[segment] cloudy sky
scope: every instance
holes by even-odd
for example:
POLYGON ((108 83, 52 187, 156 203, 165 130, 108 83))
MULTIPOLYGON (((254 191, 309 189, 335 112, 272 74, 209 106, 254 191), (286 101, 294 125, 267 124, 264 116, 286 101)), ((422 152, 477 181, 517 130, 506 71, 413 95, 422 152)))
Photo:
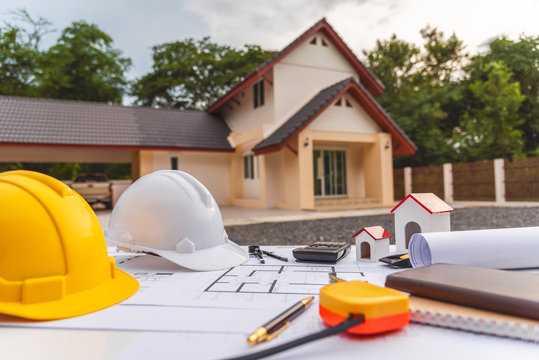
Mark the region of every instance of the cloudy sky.
POLYGON ((9 10, 25 8, 34 18, 40 16, 50 20, 58 31, 45 37, 44 45, 48 46, 56 40, 60 31, 74 21, 83 20, 96 24, 114 39, 114 46, 133 60, 133 66, 128 75, 131 80, 149 71, 151 67, 151 46, 162 43, 191 37, 197 39, 210 35, 213 41, 238 47, 247 44, 257 44, 268 50, 279 50, 324 16, 361 59, 363 50, 373 48, 377 39, 388 39, 394 32, 400 39, 421 44, 419 30, 429 24, 449 34, 453 32, 466 43, 468 52, 473 54, 479 51, 480 45, 497 36, 503 35, 516 40, 520 34, 539 35, 539 0, 454 0, 450 1, 428 0, 201 0, 1 0, 0 5, 0 20, 10 21, 9 10))

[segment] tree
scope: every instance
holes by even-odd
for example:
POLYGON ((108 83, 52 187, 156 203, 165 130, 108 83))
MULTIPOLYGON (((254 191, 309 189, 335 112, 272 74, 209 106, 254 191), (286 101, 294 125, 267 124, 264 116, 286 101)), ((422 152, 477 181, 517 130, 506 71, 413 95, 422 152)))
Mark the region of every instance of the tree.
POLYGON ((5 95, 28 96, 37 96, 36 81, 36 76, 38 72, 38 63, 40 55, 39 47, 41 38, 52 31, 50 22, 43 18, 33 19, 24 8, 10 12, 16 23, 22 22, 22 25, 7 23, 0 29, 0 94, 5 95), (28 31, 24 25, 29 25, 31 29, 28 31))
POLYGON ((512 41, 505 38, 496 39, 489 43, 489 52, 474 57, 469 73, 481 73, 483 68, 488 64, 492 62, 502 61, 512 73, 511 80, 520 84, 520 92, 526 97, 519 110, 519 116, 524 120, 520 127, 524 141, 524 150, 529 154, 539 155, 539 37, 530 37, 522 35, 518 41, 512 41))
POLYGON ((247 45, 241 49, 236 49, 211 42, 209 36, 199 40, 189 39, 153 46, 153 62, 152 71, 139 79, 133 84, 132 95, 136 97, 136 103, 149 106, 188 109, 203 109, 228 91, 231 87, 273 54, 272 52, 263 50, 257 45, 247 45))
POLYGON ((374 50, 365 53, 367 65, 385 85, 385 92, 377 98, 380 103, 419 147, 415 156, 395 158, 395 166, 399 167, 411 165, 416 166, 442 163, 453 160, 455 155, 450 142, 454 127, 458 124, 458 120, 462 111, 458 104, 463 95, 454 74, 461 70, 466 56, 462 42, 453 34, 446 38, 442 32, 428 26, 420 31, 425 44, 422 48, 398 39, 394 34, 389 40, 378 41, 374 50))
POLYGON ((496 158, 511 158, 523 156, 524 141, 519 127, 525 122, 520 118, 519 109, 525 98, 520 91, 520 83, 511 81, 512 74, 503 61, 487 63, 482 70, 483 76, 467 85, 472 98, 470 102, 475 104, 463 114, 460 127, 455 129, 453 145, 464 160, 471 161, 486 160, 496 158))
POLYGON ((73 22, 70 27, 65 28, 56 44, 43 54, 40 63, 41 70, 38 89, 41 96, 61 99, 82 100, 121 103, 127 84, 124 74, 131 65, 131 59, 121 57, 121 51, 112 47, 113 40, 95 25, 84 22, 73 22))
POLYGON ((22 39, 22 30, 13 27, 0 28, 0 94, 4 95, 27 96, 35 96, 36 90, 34 82, 37 63, 38 52, 22 39))

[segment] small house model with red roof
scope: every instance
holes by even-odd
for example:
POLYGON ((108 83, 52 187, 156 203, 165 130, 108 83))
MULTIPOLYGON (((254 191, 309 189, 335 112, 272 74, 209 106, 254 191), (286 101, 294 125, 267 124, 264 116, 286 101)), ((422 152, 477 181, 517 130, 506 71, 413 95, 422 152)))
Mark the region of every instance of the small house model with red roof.
POLYGON ((450 231, 450 213, 454 211, 448 204, 432 193, 412 193, 407 196, 396 206, 390 212, 394 214, 395 236, 395 240, 398 252, 407 251, 409 242, 412 235, 416 233, 435 232, 441 232, 450 231))
POLYGON ((366 227, 357 232, 353 237, 356 242, 356 260, 362 260, 377 261, 381 258, 389 255, 389 239, 392 235, 386 231, 382 226, 373 226, 371 227, 366 227))

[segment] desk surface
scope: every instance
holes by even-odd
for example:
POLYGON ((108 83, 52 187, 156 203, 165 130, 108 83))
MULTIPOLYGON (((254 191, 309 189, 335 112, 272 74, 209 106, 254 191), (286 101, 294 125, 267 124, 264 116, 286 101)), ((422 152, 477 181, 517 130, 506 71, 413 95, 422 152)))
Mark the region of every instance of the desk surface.
MULTIPOLYGON (((327 283, 327 274, 331 272, 350 280, 358 278, 382 285, 386 275, 394 270, 379 263, 356 262, 354 252, 336 265, 309 265, 292 262, 285 263, 267 257, 265 266, 253 258, 244 265, 231 270, 201 273, 189 271, 158 257, 149 256, 137 257, 118 255, 119 267, 138 278, 141 288, 136 295, 120 304, 98 312, 77 318, 48 322, 22 322, 17 318, 0 317, 0 355, 4 359, 220 359, 275 345, 323 328, 318 312, 318 300, 285 331, 273 341, 250 348, 245 344, 246 336, 265 321, 307 294, 317 294, 319 288, 327 283)), ((524 359, 539 358, 539 345, 534 343, 415 324, 411 324, 402 330, 377 336, 362 337, 341 335, 317 341, 277 355, 269 359, 337 359, 395 357, 402 359, 454 359, 458 358, 497 359, 519 358, 524 359)), ((278 247, 272 250, 291 259, 291 247, 278 247)))

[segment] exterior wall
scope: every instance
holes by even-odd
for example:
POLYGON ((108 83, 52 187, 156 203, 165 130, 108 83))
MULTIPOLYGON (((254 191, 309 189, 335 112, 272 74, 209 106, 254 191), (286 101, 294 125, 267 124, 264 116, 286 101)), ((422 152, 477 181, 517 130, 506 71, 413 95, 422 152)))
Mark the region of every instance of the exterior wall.
MULTIPOLYGON (((280 202, 276 205, 280 208, 291 209, 301 209, 301 201, 300 190, 301 186, 300 179, 298 155, 288 148, 284 148, 282 151, 284 174, 284 200, 280 202)), ((298 150, 298 139, 296 136, 289 144, 292 149, 297 152, 298 150)))
POLYGON ((314 130, 365 133, 369 134, 381 132, 383 131, 378 125, 366 112, 361 106, 361 105, 354 100, 352 96, 346 94, 342 97, 343 101, 342 106, 336 106, 335 103, 330 106, 311 123, 308 128, 314 130), (348 100, 352 107, 346 107, 343 100, 348 100))
POLYGON ((256 156, 258 164, 258 180, 243 179, 243 156, 251 151, 252 148, 263 139, 262 130, 263 126, 261 125, 251 130, 240 133, 232 133, 228 139, 236 149, 230 160, 230 183, 229 187, 230 199, 230 204, 236 206, 262 208, 266 208, 266 169, 265 156, 256 156), (259 189, 252 189, 253 185, 259 189), (253 194, 258 194, 258 196, 253 196, 253 194))
POLYGON ((363 145, 353 145, 348 147, 346 154, 347 168, 348 198, 366 198, 365 183, 365 171, 363 149, 363 145))
POLYGON ((364 157, 364 161, 366 176, 365 180, 366 196, 379 199, 380 203, 390 206, 394 202, 393 187, 393 171, 391 143, 391 138, 389 133, 379 133, 374 136, 376 136, 376 141, 373 145, 365 146, 364 157))
POLYGON ((265 158, 265 164, 266 186, 265 192, 266 196, 266 201, 265 208, 274 208, 278 206, 278 204, 284 202, 285 196, 285 178, 285 174, 284 153, 291 150, 285 149, 281 151, 274 152, 260 156, 265 158))
MULTIPOLYGON (((311 130, 309 127, 301 133, 305 138, 309 138, 309 142, 314 143, 314 149, 346 150, 347 174, 347 192, 349 198, 356 198, 373 197, 378 199, 380 203, 389 206, 393 204, 392 163, 391 149, 385 149, 381 143, 387 139, 391 140, 389 134, 381 133, 371 134, 325 131, 311 130), (388 173, 391 175, 389 180, 380 180, 388 173), (385 193, 390 191, 391 201, 385 193), (389 160, 382 161, 384 157, 389 156, 389 160)), ((311 147, 310 173, 309 173, 311 184, 313 180, 312 155, 313 147, 311 147)), ((311 194, 315 193, 313 188, 311 194)))
POLYGON ((0 162, 67 162, 90 163, 131 163, 131 151, 125 150, 118 150, 78 148, 57 147, 19 146, 2 146, 0 149, 0 162))
POLYGON ((264 105, 254 108, 253 91, 253 85, 243 91, 232 100, 229 100, 222 113, 226 123, 232 131, 240 133, 249 131, 260 126, 273 123, 275 117, 274 110, 274 93, 272 72, 270 70, 264 77, 264 105), (226 107, 231 106, 232 108, 226 107))
POLYGON ((199 181, 208 189, 219 205, 225 205, 229 203, 230 193, 229 194, 230 174, 229 164, 231 155, 227 153, 191 151, 180 151, 176 152, 166 151, 146 151, 140 151, 133 156, 133 163, 132 167, 138 174, 133 179, 158 170, 171 169, 170 157, 178 157, 178 170, 185 171, 194 177, 199 181))
POLYGON ((143 176, 152 172, 158 169, 154 169, 154 160, 153 151, 149 150, 143 150, 137 151, 132 153, 132 170, 131 168, 132 176, 132 180, 134 181, 143 176))
MULTIPOLYGON (((309 45, 311 39, 307 39, 293 51, 273 67, 275 120, 273 127, 268 126, 265 130, 265 134, 268 135, 281 125, 321 90, 340 81, 353 76, 359 81, 358 75, 338 50, 326 39, 327 47, 321 46, 319 41, 318 45, 309 45)), ((314 36, 323 36, 320 32, 314 36)))

